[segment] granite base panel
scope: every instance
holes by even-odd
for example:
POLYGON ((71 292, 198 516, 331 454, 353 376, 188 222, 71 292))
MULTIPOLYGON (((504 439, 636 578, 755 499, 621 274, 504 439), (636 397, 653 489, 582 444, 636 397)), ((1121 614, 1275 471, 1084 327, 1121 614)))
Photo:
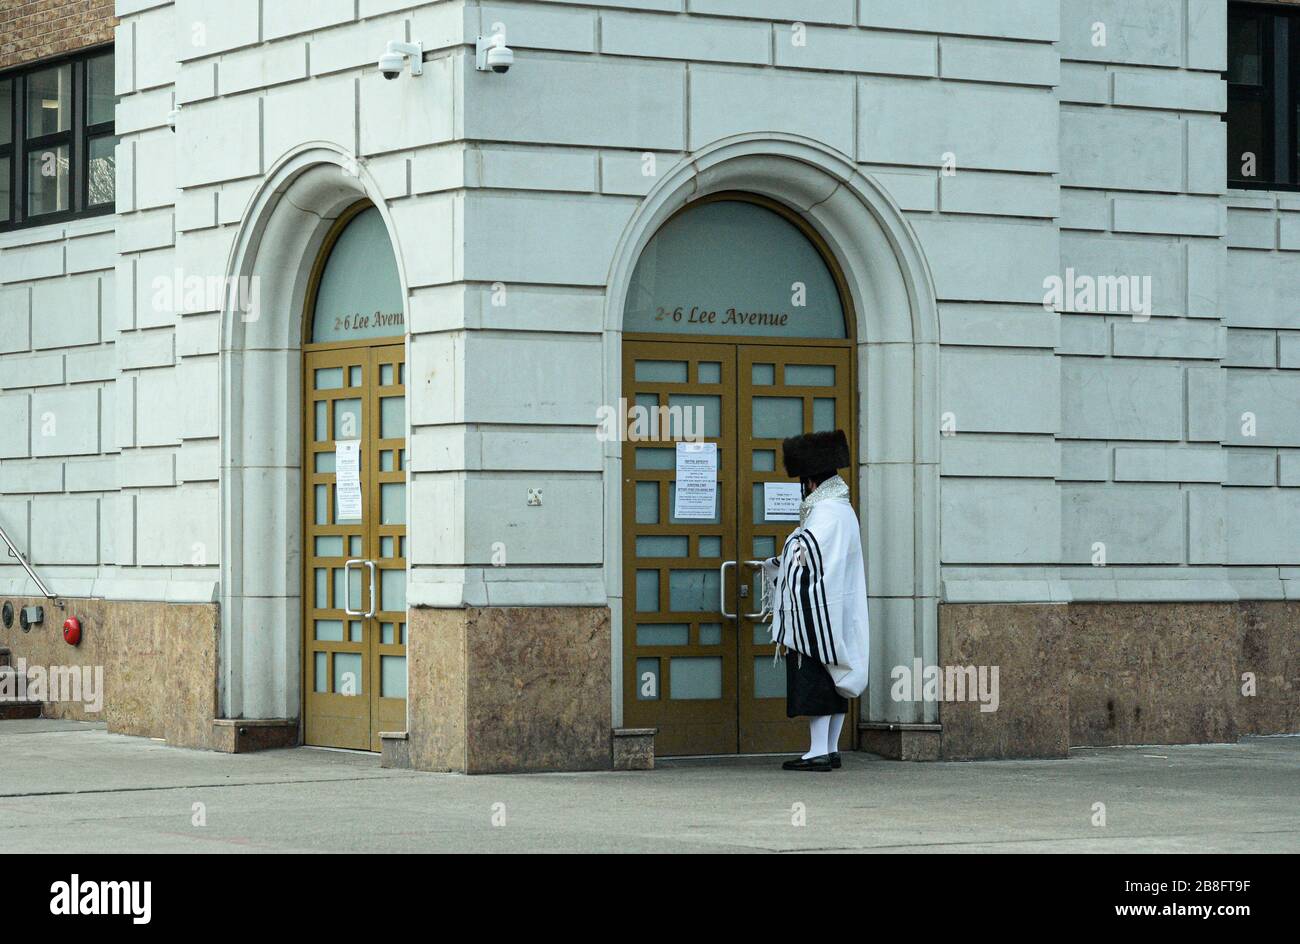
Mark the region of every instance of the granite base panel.
POLYGON ((655 765, 654 739, 658 729, 652 728, 621 728, 612 730, 611 744, 612 769, 621 771, 642 770, 653 770, 655 765))
POLYGON ((998 710, 985 713, 977 701, 940 701, 941 758, 950 759, 1065 757, 1069 747, 1233 742, 1243 735, 1300 733, 1300 601, 1251 601, 1234 603, 1191 603, 965 604, 940 606, 940 666, 996 666, 999 670, 998 710))
POLYGON ((859 751, 874 754, 889 760, 908 761, 933 761, 941 758, 941 733, 938 725, 896 725, 867 723, 859 725, 859 751))
MULTIPOLYGON (((84 690, 78 698, 42 698, 44 717, 86 721, 106 721, 109 732, 157 738, 177 747, 212 748, 218 697, 219 613, 217 604, 177 604, 65 598, 61 610, 51 601, 38 598, 6 597, 16 609, 27 605, 44 607, 44 621, 24 632, 16 620, 10 629, 0 624, 0 646, 9 648, 15 667, 23 659, 28 667, 58 668, 66 679, 69 669, 77 669, 81 679, 89 679, 94 688, 102 677, 102 689, 89 698, 84 690), (76 616, 82 624, 82 640, 77 647, 65 643, 61 626, 68 616, 76 616)), ((77 693, 64 688, 64 695, 77 693)))
POLYGON ((240 753, 296 747, 300 741, 300 727, 297 719, 218 719, 214 722, 213 737, 210 747, 214 750, 227 753, 240 753))
POLYGON ((610 611, 603 607, 475 607, 458 609, 414 608, 408 617, 408 761, 413 769, 489 773, 607 769, 611 766, 610 611))
POLYGON ((939 618, 939 663, 946 681, 937 694, 943 699, 938 706, 942 730, 939 756, 946 760, 1065 757, 1069 747, 1067 672, 1067 606, 1050 604, 1014 606, 982 605, 942 605, 939 618), (996 667, 997 710, 986 711, 994 702, 978 700, 978 676, 974 693, 966 683, 964 694, 956 682, 969 683, 969 676, 954 671, 951 688, 947 683, 949 670, 972 666, 986 673, 986 689, 991 691, 996 667))
POLYGON ((380 758, 380 766, 384 768, 403 769, 411 769, 411 762, 409 740, 407 732, 380 732, 381 747, 380 758))

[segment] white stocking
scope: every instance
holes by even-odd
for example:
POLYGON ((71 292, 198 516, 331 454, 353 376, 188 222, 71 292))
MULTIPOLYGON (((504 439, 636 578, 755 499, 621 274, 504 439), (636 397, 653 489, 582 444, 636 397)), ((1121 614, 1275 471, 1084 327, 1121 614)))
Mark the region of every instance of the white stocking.
POLYGON ((838 745, 843 725, 846 717, 846 713, 838 713, 829 717, 828 748, 828 753, 834 753, 839 751, 838 745))
POLYGON ((809 751, 803 755, 804 760, 825 755, 830 723, 832 715, 816 716, 810 719, 810 736, 811 745, 809 751))

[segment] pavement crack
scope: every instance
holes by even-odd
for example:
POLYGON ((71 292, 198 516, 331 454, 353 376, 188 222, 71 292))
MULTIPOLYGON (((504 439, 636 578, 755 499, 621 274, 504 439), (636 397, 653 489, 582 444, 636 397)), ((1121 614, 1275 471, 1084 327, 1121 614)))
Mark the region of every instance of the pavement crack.
POLYGON ((140 786, 94 789, 37 791, 18 793, 0 793, 0 799, 10 799, 38 797, 122 794, 140 792, 161 792, 177 790, 213 789, 252 786, 261 786, 265 787, 327 783, 336 783, 409 779, 407 776, 382 776, 334 777, 293 780, 249 781, 150 786, 140 786))

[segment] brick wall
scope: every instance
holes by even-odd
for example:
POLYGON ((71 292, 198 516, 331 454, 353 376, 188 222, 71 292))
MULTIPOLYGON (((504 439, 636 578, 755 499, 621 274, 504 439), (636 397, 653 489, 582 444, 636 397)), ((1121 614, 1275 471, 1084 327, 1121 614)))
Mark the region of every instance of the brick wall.
POLYGON ((0 70, 112 41, 116 22, 113 0, 0 0, 0 70))

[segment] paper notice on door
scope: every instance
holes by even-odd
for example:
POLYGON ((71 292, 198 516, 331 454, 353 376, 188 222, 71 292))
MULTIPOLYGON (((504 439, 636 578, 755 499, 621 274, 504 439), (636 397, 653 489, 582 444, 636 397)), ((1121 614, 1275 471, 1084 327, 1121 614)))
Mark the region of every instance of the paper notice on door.
POLYGON ((362 496, 359 475, 360 457, 359 450, 360 440, 344 440, 336 442, 336 521, 359 521, 362 517, 362 496))
POLYGON ((764 521, 799 521, 799 509, 802 499, 800 483, 781 483, 765 482, 764 487, 764 521))
POLYGON ((700 519, 711 520, 716 517, 717 482, 718 461, 717 445, 713 443, 677 443, 676 448, 676 485, 673 518, 689 520, 700 519))

